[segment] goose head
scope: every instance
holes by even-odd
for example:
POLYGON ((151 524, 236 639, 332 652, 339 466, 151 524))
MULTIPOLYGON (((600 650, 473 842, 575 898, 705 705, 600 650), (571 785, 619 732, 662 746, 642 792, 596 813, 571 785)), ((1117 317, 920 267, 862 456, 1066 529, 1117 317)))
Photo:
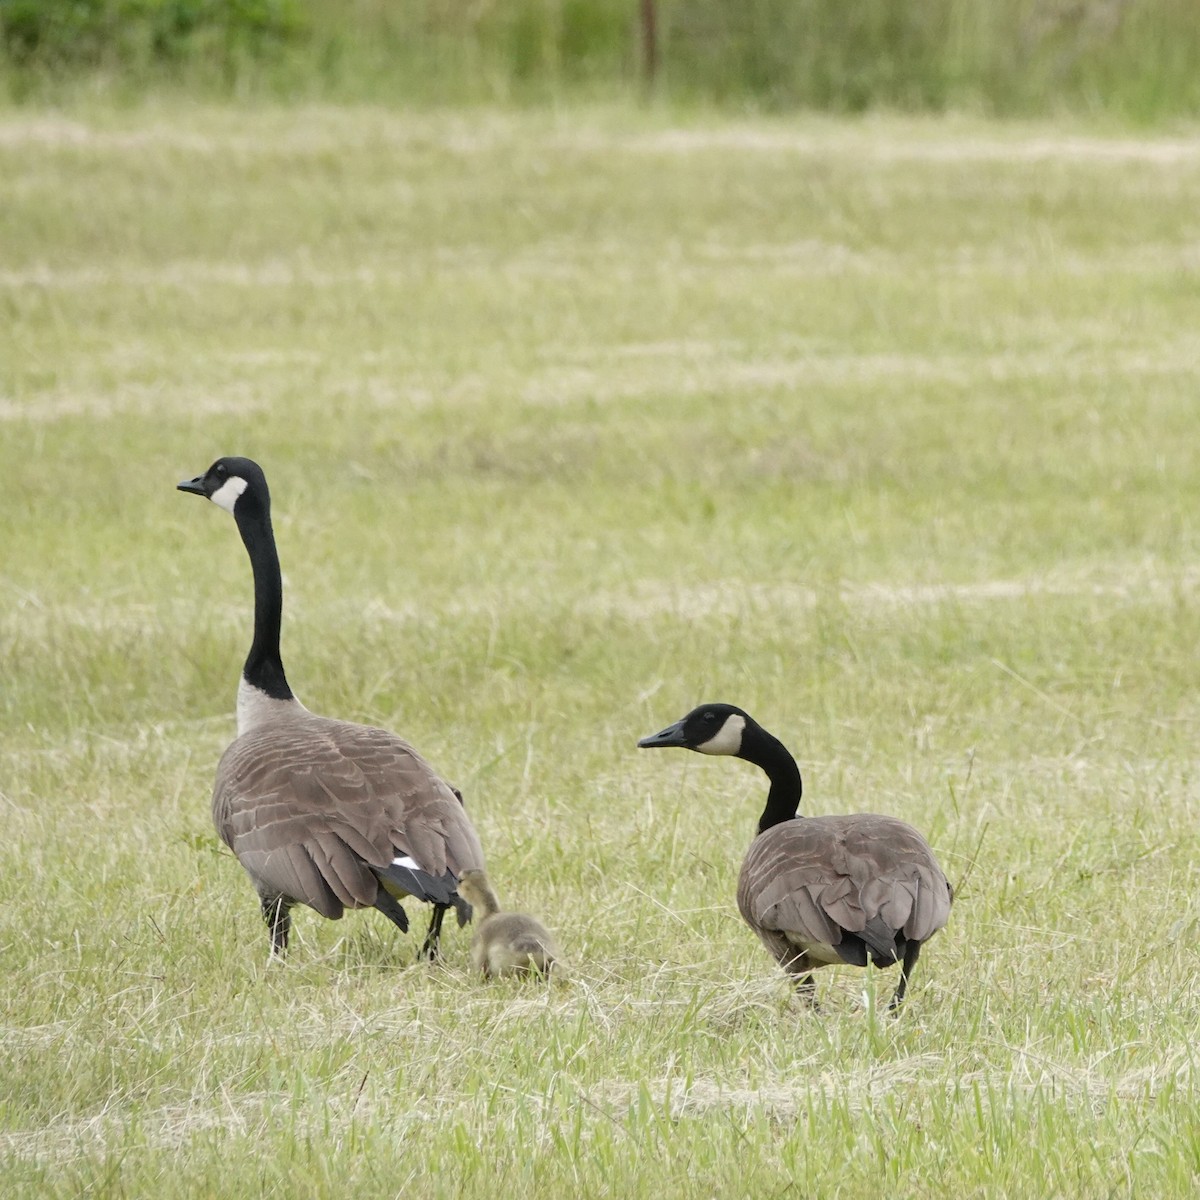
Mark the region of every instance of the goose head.
POLYGON ((678 721, 657 733, 642 738, 637 743, 640 748, 680 747, 711 755, 741 756, 744 736, 748 727, 753 727, 753 721, 745 711, 732 705, 723 703, 711 703, 697 707, 678 721))
POLYGON ((268 487, 262 468, 250 458, 228 456, 217 459, 203 475, 178 483, 177 490, 199 495, 210 500, 236 517, 255 515, 265 516, 269 511, 270 500, 268 487))

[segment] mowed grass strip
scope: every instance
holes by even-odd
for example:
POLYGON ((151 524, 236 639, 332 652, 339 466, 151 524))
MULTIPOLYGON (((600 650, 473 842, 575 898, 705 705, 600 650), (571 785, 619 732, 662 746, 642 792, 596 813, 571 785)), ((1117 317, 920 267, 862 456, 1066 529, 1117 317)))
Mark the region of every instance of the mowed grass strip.
POLYGON ((876 1194, 1193 1195, 1200 1166, 1197 1080, 1196 652, 1200 158, 1187 136, 1136 141, 1071 127, 899 121, 681 121, 609 110, 540 114, 178 108, 0 116, 0 939, 0 1162, 11 1195, 386 1194, 457 1196, 876 1194), (289 964, 270 967, 253 889, 212 832, 207 799, 251 625, 249 567, 230 521, 172 490, 222 452, 253 454, 269 471, 286 584, 284 655, 294 687, 315 710, 396 728, 464 790, 503 900, 542 915, 561 935, 567 968, 549 988, 479 984, 468 971, 468 933, 448 932, 441 968, 413 964, 416 945, 367 912, 333 925, 301 910, 289 964), (925 949, 902 1020, 883 1018, 892 977, 848 970, 818 976, 824 1014, 806 1014, 735 913, 735 880, 766 786, 745 764, 636 752, 633 743, 706 698, 740 703, 786 740, 802 764, 807 812, 884 811, 915 822, 961 888, 949 927, 925 949))

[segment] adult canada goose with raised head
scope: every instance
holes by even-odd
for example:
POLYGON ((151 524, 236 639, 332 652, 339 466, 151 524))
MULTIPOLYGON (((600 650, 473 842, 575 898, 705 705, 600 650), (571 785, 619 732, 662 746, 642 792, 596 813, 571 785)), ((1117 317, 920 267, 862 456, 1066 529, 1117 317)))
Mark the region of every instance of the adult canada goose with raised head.
POLYGON ((535 973, 546 977, 560 955, 553 937, 537 918, 525 913, 501 911, 498 898, 485 872, 480 869, 465 872, 459 881, 459 890, 475 910, 476 928, 471 951, 472 965, 486 977, 535 973))
POLYGON ((269 488, 262 469, 250 458, 222 457, 201 476, 178 483, 178 489, 205 497, 233 515, 251 562, 254 587, 254 633, 237 692, 237 736, 219 761, 213 792, 213 817, 218 833, 248 873, 258 893, 275 955, 287 951, 291 906, 303 903, 329 919, 339 919, 346 908, 376 908, 405 932, 409 921, 398 900, 406 895, 434 905, 422 955, 436 956, 444 912, 453 905, 461 925, 471 918, 470 905, 456 890, 462 872, 485 866, 481 845, 458 795, 407 742, 385 730, 316 715, 302 706, 287 682, 280 654, 283 580, 271 521, 269 488))
POLYGON ((797 817, 802 788, 799 766, 784 745, 741 709, 725 703, 702 704, 673 725, 638 742, 639 747, 682 747, 706 754, 736 756, 761 768, 771 781, 767 801, 738 879, 737 902, 741 915, 795 983, 799 994, 814 1003, 813 970, 835 964, 886 966, 901 962, 900 981, 889 1007, 894 1010, 900 1006, 923 943, 947 923, 952 891, 927 842, 914 827, 895 818, 873 814, 815 817, 797 817))

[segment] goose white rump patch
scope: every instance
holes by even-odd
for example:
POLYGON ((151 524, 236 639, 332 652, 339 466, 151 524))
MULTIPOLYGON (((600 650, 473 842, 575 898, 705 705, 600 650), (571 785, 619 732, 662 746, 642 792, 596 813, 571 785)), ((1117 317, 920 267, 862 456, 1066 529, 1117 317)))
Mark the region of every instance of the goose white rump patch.
POLYGON ((248 485, 244 478, 232 475, 210 498, 213 502, 232 514, 237 500, 245 491, 248 485))
POLYGON ((743 733, 746 725, 746 719, 738 714, 730 714, 717 733, 707 741, 694 747, 699 752, 712 755, 736 755, 741 747, 743 733))
POLYGON ((392 865, 414 870, 422 870, 419 864, 410 856, 399 856, 393 860, 392 865))

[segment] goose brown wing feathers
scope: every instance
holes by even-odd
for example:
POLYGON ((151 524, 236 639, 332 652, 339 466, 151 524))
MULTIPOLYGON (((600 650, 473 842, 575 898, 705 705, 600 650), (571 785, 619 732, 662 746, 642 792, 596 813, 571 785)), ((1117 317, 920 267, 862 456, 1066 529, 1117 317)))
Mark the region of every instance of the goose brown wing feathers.
POLYGON ((484 866, 479 840, 453 790, 407 742, 384 730, 304 714, 240 736, 227 750, 219 766, 213 800, 213 818, 219 832, 264 894, 282 894, 308 904, 326 916, 338 918, 344 908, 374 905, 380 878, 397 858, 411 858, 420 871, 409 875, 410 882, 425 873, 451 890, 461 871, 484 866))
POLYGON ((904 822, 884 816, 858 815, 847 817, 801 818, 774 825, 753 841, 739 877, 738 906, 744 918, 754 929, 784 934, 790 942, 838 947, 846 933, 854 934, 883 957, 894 958, 896 937, 924 941, 947 922, 950 901, 948 884, 920 833, 904 822))

